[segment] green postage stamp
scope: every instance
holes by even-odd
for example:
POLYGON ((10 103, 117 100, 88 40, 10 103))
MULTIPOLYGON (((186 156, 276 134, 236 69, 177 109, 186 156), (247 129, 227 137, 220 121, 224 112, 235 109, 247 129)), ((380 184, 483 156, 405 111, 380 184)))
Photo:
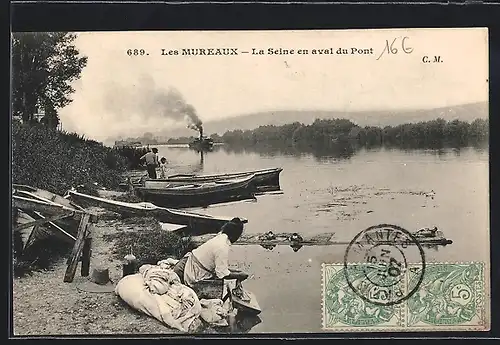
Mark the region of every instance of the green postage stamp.
POLYGON ((390 332, 413 331, 485 331, 490 330, 489 279, 485 264, 480 262, 409 264, 401 271, 398 279, 392 279, 397 275, 383 274, 374 271, 374 266, 366 262, 357 264, 344 262, 344 264, 322 264, 322 277, 323 329, 327 331, 344 332, 359 332, 386 331, 390 332))

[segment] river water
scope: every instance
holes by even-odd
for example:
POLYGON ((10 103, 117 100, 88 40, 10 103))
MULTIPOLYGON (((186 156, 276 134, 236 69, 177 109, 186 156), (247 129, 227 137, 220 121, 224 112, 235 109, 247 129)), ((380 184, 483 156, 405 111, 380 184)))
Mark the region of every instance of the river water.
MULTIPOLYGON (((214 215, 241 216, 250 220, 245 228, 246 233, 284 232, 308 235, 333 232, 336 241, 349 242, 359 232, 371 226, 384 223, 398 225, 410 231, 437 226, 453 243, 445 247, 425 249, 426 262, 475 261, 489 262, 489 179, 488 150, 474 148, 407 151, 381 148, 370 150, 362 149, 347 157, 340 158, 307 154, 288 155, 262 152, 233 152, 222 148, 202 155, 186 148, 158 146, 160 157, 165 156, 169 162, 173 173, 186 172, 207 173, 241 171, 282 166, 281 180, 282 194, 259 196, 256 202, 249 201, 213 206, 200 211, 214 215), (424 193, 435 193, 433 198, 424 193)), ((287 333, 320 332, 322 320, 321 307, 321 263, 342 263, 347 244, 339 245, 303 247, 296 252, 288 246, 277 246, 271 250, 258 246, 233 246, 230 259, 232 264, 252 275, 243 285, 255 294, 262 309, 259 323, 250 328, 249 332, 272 332, 287 333)))

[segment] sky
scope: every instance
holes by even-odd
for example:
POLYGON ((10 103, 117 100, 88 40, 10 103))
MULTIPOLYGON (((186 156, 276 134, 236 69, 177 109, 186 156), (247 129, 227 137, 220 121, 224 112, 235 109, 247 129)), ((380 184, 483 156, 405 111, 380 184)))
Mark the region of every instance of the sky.
POLYGON ((118 136, 129 137, 174 126, 185 127, 197 117, 204 122, 261 111, 284 110, 316 110, 357 111, 434 108, 488 101, 488 33, 486 28, 466 28, 462 29, 422 29, 295 31, 244 31, 80 32, 75 43, 82 54, 89 58, 80 78, 73 85, 76 91, 72 96, 73 102, 60 111, 63 128, 99 140, 118 136), (233 48, 238 50, 238 55, 214 55, 194 56, 182 55, 182 50, 191 48, 233 48), (267 54, 269 49, 294 49, 294 55, 267 54), (144 49, 144 55, 130 56, 126 53, 130 49, 144 49), (421 60, 428 55, 430 60, 440 55, 440 62, 426 64, 421 60), (162 55, 162 50, 178 50, 178 55, 162 55), (252 48, 264 50, 264 55, 252 55, 252 48), (368 54, 351 54, 353 47, 368 54), (335 54, 339 48, 347 49, 348 54, 335 54), (308 50, 308 54, 299 54, 298 49, 308 50), (313 49, 322 50, 323 54, 313 54, 313 49), (386 49, 393 41, 391 52, 386 49), (324 54, 332 50, 334 54, 324 54))

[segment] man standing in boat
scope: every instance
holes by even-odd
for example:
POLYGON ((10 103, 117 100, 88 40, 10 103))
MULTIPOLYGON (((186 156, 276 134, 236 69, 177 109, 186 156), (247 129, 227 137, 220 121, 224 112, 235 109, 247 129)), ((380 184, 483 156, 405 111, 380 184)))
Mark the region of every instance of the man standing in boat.
POLYGON ((235 279, 242 281, 248 278, 248 274, 238 270, 231 270, 228 268, 229 262, 229 252, 231 245, 239 239, 243 231, 243 224, 239 218, 233 218, 230 222, 226 223, 221 229, 220 233, 186 255, 175 265, 174 270, 180 278, 182 283, 192 287, 195 283, 203 280, 220 279, 235 279))
POLYGON ((146 163, 148 175, 150 179, 157 179, 156 168, 160 166, 157 153, 158 153, 158 149, 156 148, 152 148, 152 151, 147 152, 147 153, 140 158, 141 161, 145 161, 146 163))

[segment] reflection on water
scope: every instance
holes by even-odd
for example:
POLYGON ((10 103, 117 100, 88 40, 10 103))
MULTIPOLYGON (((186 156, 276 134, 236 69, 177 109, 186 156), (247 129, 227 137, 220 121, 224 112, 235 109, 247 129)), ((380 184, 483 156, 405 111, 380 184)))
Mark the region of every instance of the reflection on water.
POLYGON ((238 154, 245 153, 257 153, 265 157, 290 156, 297 157, 301 157, 305 155, 311 155, 319 160, 330 159, 348 159, 356 153, 357 147, 346 142, 337 143, 323 146, 312 146, 303 145, 299 147, 295 146, 277 145, 256 145, 249 147, 241 147, 233 145, 221 145, 213 150, 223 150, 228 153, 234 153, 238 154))
POLYGON ((213 151, 201 154, 192 150, 158 146, 159 150, 171 163, 172 173, 187 173, 195 167, 201 174, 220 173, 279 167, 283 168, 280 178, 282 193, 257 197, 257 202, 241 202, 211 207, 201 212, 217 216, 241 216, 250 220, 245 226, 245 233, 251 235, 272 232, 300 233, 304 238, 326 233, 334 233, 338 245, 290 247, 290 242, 283 245, 234 245, 230 254, 231 265, 252 275, 244 286, 254 293, 262 309, 261 320, 247 332, 321 332, 321 263, 342 263, 347 245, 357 233, 373 225, 388 223, 413 231, 426 227, 438 227, 453 243, 447 246, 425 245, 426 262, 485 261, 489 256, 489 185, 488 148, 482 147, 425 149, 378 147, 363 148, 335 146, 324 150, 288 148, 241 148, 215 145, 213 151), (432 191, 436 192, 431 198, 425 194, 432 191))
POLYGON ((231 319, 230 332, 233 333, 248 333, 253 328, 262 322, 261 318, 256 315, 246 314, 242 314, 238 313, 235 317, 234 321, 231 319))
POLYGON ((204 169, 204 165, 205 153, 204 151, 198 151, 199 157, 200 157, 199 164, 193 166, 192 172, 193 174, 197 174, 202 173, 204 169))
MULTIPOLYGON (((422 248, 433 250, 434 252, 438 252, 440 249, 440 247, 445 247, 448 245, 446 244, 421 244, 422 248)), ((277 246, 278 245, 272 244, 261 244, 260 246, 265 249, 271 251, 273 251, 277 246)), ((303 249, 304 245, 298 244, 290 244, 292 245, 288 245, 291 249, 292 247, 293 252, 298 252, 302 247, 303 249)), ((326 245, 326 244, 322 246, 336 245, 334 244, 330 244, 326 245)), ((340 245, 345 246, 345 243, 340 243, 342 244, 337 244, 340 245)), ((323 245, 319 245, 317 246, 321 246, 323 245)))
POLYGON ((268 250, 272 251, 272 250, 277 246, 273 244, 271 245, 265 244, 261 244, 262 247, 268 250))
MULTIPOLYGON (((292 244, 288 246, 295 252, 298 252, 303 246, 304 245, 298 244, 292 244)), ((260 246, 267 250, 271 251, 278 245, 273 244, 269 245, 270 244, 261 244, 260 246)))
POLYGON ((431 147, 419 145, 400 146, 390 145, 361 145, 356 142, 345 140, 324 144, 326 145, 308 144, 302 144, 298 146, 277 143, 267 144, 258 144, 250 146, 246 146, 222 144, 217 144, 209 149, 200 150, 182 146, 171 146, 172 149, 192 152, 199 155, 199 164, 195 169, 196 173, 203 170, 204 161, 206 156, 222 151, 228 154, 249 154, 256 153, 263 157, 269 158, 283 156, 287 156, 299 158, 310 155, 320 162, 340 160, 348 160, 359 152, 364 150, 372 152, 376 152, 386 150, 395 150, 408 153, 428 154, 443 157, 451 153, 458 158, 463 151, 472 149, 477 153, 488 153, 488 142, 479 142, 472 146, 460 147, 448 146, 444 144, 435 147, 431 147))
POLYGON ((257 315, 252 314, 239 312, 234 316, 232 315, 228 316, 227 322, 227 326, 212 326, 210 331, 215 331, 215 333, 223 334, 248 333, 256 326, 260 324, 263 320, 257 315))
POLYGON ((383 150, 396 150, 411 153, 416 152, 426 154, 436 155, 441 157, 447 155, 451 152, 458 157, 464 149, 466 150, 472 148, 478 153, 488 153, 488 142, 479 143, 475 146, 465 147, 459 147, 443 146, 434 148, 430 148, 416 145, 408 147, 401 147, 386 145, 380 145, 362 146, 356 143, 345 141, 340 141, 321 146, 313 145, 308 146, 306 145, 298 146, 282 145, 278 144, 268 145, 262 144, 249 147, 245 146, 229 145, 218 145, 214 146, 212 152, 216 152, 221 150, 227 153, 240 154, 256 153, 264 157, 290 156, 299 158, 307 155, 311 155, 320 162, 340 160, 348 160, 360 151, 365 150, 375 152, 383 150))

